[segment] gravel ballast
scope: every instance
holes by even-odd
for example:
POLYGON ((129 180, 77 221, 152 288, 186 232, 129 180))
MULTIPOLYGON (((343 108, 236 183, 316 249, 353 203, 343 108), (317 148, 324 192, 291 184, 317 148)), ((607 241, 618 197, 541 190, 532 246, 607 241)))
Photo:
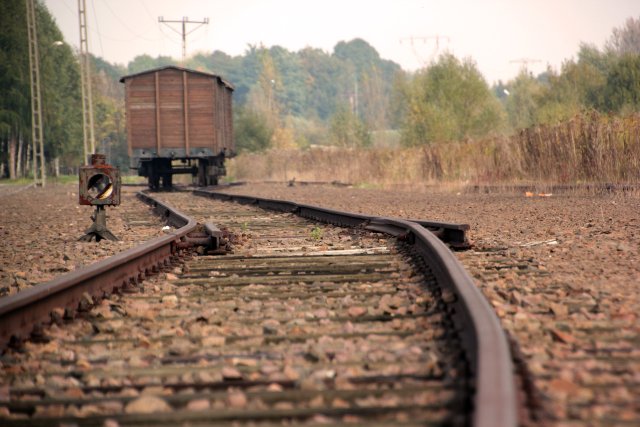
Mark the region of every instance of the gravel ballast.
POLYGON ((152 214, 151 209, 135 197, 135 192, 143 188, 124 187, 121 196, 121 206, 107 208, 107 227, 120 241, 81 242, 77 240, 92 224, 91 216, 94 210, 93 206, 79 206, 77 184, 48 184, 45 188, 9 186, 0 186, 0 297, 10 295, 39 283, 47 282, 55 277, 116 254, 162 234, 163 221, 152 214))
POLYGON ((560 194, 517 191, 478 192, 426 190, 411 191, 371 190, 334 186, 261 184, 226 188, 225 192, 275 198, 367 214, 468 223, 473 248, 457 255, 499 315, 503 326, 513 338, 524 365, 525 382, 529 382, 529 404, 535 406, 535 415, 555 425, 593 425, 594 421, 615 425, 640 422, 640 329, 639 262, 640 242, 639 193, 568 191, 560 194))
MULTIPOLYGON (((640 334, 638 285, 640 281, 640 219, 638 215, 639 193, 577 191, 554 194, 527 194, 523 191, 506 191, 485 193, 429 189, 416 192, 362 189, 324 185, 254 184, 224 188, 225 192, 276 198, 365 214, 468 223, 473 248, 457 255, 492 305, 520 351, 525 374, 531 377, 530 403, 538 406, 538 415, 556 425, 633 424, 640 421, 640 334)), ((76 242, 90 224, 91 207, 77 205, 77 185, 49 185, 46 189, 30 188, 17 192, 0 187, 0 295, 10 294, 130 247, 161 234, 162 223, 148 215, 150 209, 136 200, 130 190, 124 193, 122 206, 108 209, 108 227, 123 241, 94 243, 76 242)))

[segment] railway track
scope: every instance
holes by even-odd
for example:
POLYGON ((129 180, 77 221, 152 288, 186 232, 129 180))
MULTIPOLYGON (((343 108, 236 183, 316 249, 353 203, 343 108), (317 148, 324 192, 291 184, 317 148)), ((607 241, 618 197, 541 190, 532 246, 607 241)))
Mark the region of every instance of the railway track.
MULTIPOLYGON (((464 271, 435 235, 454 245, 464 245, 464 227, 451 224, 421 223, 353 215, 280 201, 238 197, 235 204, 179 193, 162 193, 163 203, 144 196, 175 229, 169 234, 93 266, 0 301, 0 335, 3 345, 0 408, 3 425, 105 425, 203 425, 248 422, 268 425, 294 422, 381 425, 515 425, 517 415, 510 357, 497 320, 464 271), (233 248, 233 254, 193 256, 183 247, 212 242, 233 248), (316 222, 320 221, 358 228, 338 228, 316 222), (281 211, 269 214, 255 205, 281 211), (186 214, 170 209, 169 204, 179 206, 186 214)), ((203 197, 230 198, 220 194, 200 192, 203 197)))

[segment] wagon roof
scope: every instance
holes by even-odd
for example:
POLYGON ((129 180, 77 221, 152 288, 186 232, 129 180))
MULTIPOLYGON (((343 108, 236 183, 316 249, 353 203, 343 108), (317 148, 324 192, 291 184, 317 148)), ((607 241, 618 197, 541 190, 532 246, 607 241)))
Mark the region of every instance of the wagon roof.
POLYGON ((147 70, 137 73, 124 76, 119 80, 122 84, 127 79, 147 74, 165 70, 169 69, 173 69, 181 71, 185 71, 192 74, 197 74, 217 79, 221 83, 233 91, 235 88, 232 84, 221 77, 217 75, 205 72, 189 69, 182 67, 171 65, 167 65, 169 66, 164 66, 147 70))

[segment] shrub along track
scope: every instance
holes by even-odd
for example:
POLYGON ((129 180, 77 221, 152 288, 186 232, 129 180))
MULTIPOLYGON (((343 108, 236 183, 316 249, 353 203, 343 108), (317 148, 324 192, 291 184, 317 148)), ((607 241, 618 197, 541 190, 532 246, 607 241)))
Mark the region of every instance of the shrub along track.
MULTIPOLYGON (((134 255, 148 259, 141 269, 137 261, 128 268, 138 274, 132 280, 118 273, 98 290, 85 283, 89 273, 82 271, 69 275, 78 288, 70 304, 57 300, 39 310, 57 323, 48 329, 36 328, 36 339, 3 354, 1 406, 5 425, 48 424, 61 420, 100 425, 110 418, 121 425, 231 422, 235 420, 274 422, 284 420, 379 423, 392 425, 435 424, 515 425, 516 413, 511 361, 497 320, 454 258, 438 259, 445 246, 420 225, 405 221, 340 215, 336 212, 263 200, 239 200, 359 228, 336 228, 313 223, 288 213, 268 214, 254 207, 203 199, 180 193, 160 195, 203 223, 213 221, 224 231, 213 236, 235 246, 233 255, 192 257, 169 273, 141 282, 149 272, 176 262, 188 233, 194 231, 195 223, 170 212, 162 203, 152 202, 179 230, 147 244, 154 255, 127 252, 118 257, 131 261, 134 255), (131 293, 111 294, 115 283, 131 293), (80 310, 76 320, 66 320, 74 307, 80 310), (108 297, 96 304, 90 294, 108 297), (388 231, 389 237, 371 231, 388 231)), ((3 326, 20 324, 11 313, 65 286, 62 278, 0 306, 3 326)), ((459 228, 443 226, 438 234, 460 244, 459 228)), ((104 261, 97 266, 97 275, 114 274, 113 266, 104 261)), ((29 326, 2 331, 5 338, 17 331, 29 332, 29 326)))

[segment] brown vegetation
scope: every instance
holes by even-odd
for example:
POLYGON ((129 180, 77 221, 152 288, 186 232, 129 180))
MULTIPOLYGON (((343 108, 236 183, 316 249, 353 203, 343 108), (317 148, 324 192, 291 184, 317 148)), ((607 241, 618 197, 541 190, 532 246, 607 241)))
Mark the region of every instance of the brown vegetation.
POLYGON ((590 112, 578 115, 566 122, 552 126, 535 126, 508 137, 501 136, 479 140, 441 143, 412 148, 360 149, 336 148, 312 149, 304 151, 292 150, 272 150, 265 153, 240 155, 229 164, 230 175, 237 180, 267 180, 334 181, 374 185, 456 183, 491 184, 520 182, 559 183, 606 182, 623 183, 638 183, 640 179, 640 113, 619 117, 590 112))

